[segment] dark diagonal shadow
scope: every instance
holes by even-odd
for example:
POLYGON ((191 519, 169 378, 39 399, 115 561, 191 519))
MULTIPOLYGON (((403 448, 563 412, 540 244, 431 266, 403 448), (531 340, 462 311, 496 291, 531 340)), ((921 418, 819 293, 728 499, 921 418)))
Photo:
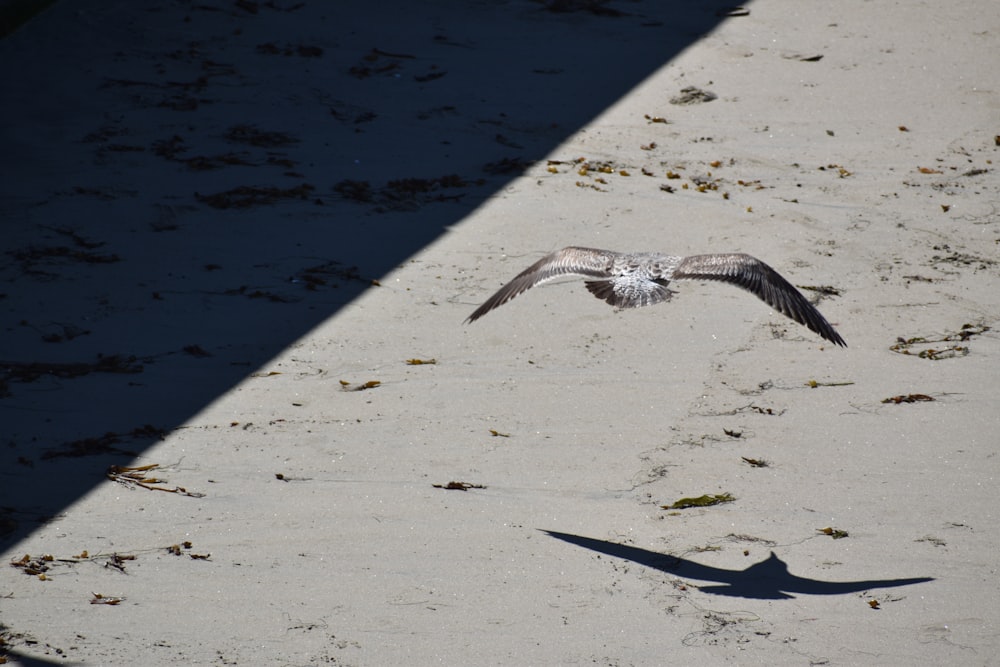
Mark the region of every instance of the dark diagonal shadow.
MULTIPOLYGON (((0 147, 0 494, 0 548, 8 548, 102 482, 108 464, 125 465, 368 289, 379 289, 377 281, 455 225, 724 19, 727 1, 649 0, 645 1, 371 2, 76 0, 58 2, 0 41, 0 147)), ((648 113, 667 117, 670 97, 691 81, 679 80, 648 113)), ((465 310, 441 326, 459 326, 465 310)), ((419 284, 404 288, 420 300, 419 284)))
POLYGON ((773 553, 765 560, 750 566, 743 570, 730 570, 702 565, 693 561, 607 541, 552 531, 544 530, 550 536, 590 550, 630 561, 686 579, 715 582, 720 585, 698 586, 699 591, 720 595, 760 599, 776 599, 793 598, 793 594, 816 595, 838 595, 878 588, 896 587, 932 581, 930 577, 898 579, 864 580, 848 582, 826 582, 800 577, 790 573, 786 564, 773 553))

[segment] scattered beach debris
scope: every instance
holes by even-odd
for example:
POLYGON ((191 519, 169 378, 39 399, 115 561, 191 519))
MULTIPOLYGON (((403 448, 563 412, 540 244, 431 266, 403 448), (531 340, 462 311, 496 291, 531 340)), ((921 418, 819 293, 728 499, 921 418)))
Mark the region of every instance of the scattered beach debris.
POLYGON ((108 556, 104 566, 106 568, 111 568, 116 569, 122 573, 126 573, 125 564, 128 561, 133 561, 137 559, 136 554, 120 554, 116 552, 108 556))
POLYGON ((367 279, 362 276, 358 267, 354 265, 345 265, 337 260, 332 260, 327 262, 305 268, 291 278, 292 284, 303 284, 307 290, 315 291, 322 287, 339 287, 342 282, 359 282, 374 286, 381 286, 377 279, 367 279))
POLYGON ((258 289, 254 289, 245 285, 239 287, 225 290, 221 294, 225 296, 243 296, 250 299, 265 299, 271 302, 278 303, 294 303, 298 300, 290 296, 285 296, 274 292, 258 289))
POLYGON ((129 467, 113 465, 109 467, 106 473, 107 478, 129 488, 140 487, 154 491, 159 491, 197 498, 204 497, 205 493, 191 492, 187 491, 184 487, 176 486, 172 488, 162 486, 167 480, 155 477, 147 476, 146 473, 160 468, 159 464, 147 464, 149 465, 129 467))
POLYGON ((899 395, 883 399, 881 402, 886 403, 899 404, 904 403, 927 402, 935 401, 936 399, 929 395, 923 394, 911 394, 905 395, 899 395))
POLYGON ((367 54, 362 57, 360 63, 349 68, 348 73, 358 79, 365 79, 374 75, 395 75, 402 67, 402 61, 416 59, 415 55, 403 53, 396 53, 382 50, 378 48, 372 48, 367 54))
POLYGON ((853 381, 831 382, 820 382, 811 379, 805 384, 811 388, 824 387, 849 386, 855 384, 853 381))
POLYGON ((90 600, 90 604, 98 604, 114 606, 119 604, 127 598, 120 596, 108 596, 98 593, 92 593, 92 599, 90 600))
POLYGON ((405 361, 406 365, 432 365, 437 364, 437 360, 433 358, 429 359, 412 358, 405 361))
POLYGON ((108 432, 100 436, 94 436, 71 441, 56 448, 45 451, 40 457, 45 460, 63 457, 77 457, 108 454, 110 453, 133 457, 138 455, 137 452, 115 446, 126 440, 162 440, 166 434, 164 430, 149 424, 147 424, 123 433, 113 432, 108 432))
POLYGON ((457 174, 449 174, 437 177, 413 177, 390 180, 383 186, 375 187, 368 181, 345 179, 333 185, 333 191, 348 201, 375 204, 377 213, 391 210, 404 211, 413 211, 429 203, 461 200, 466 194, 459 192, 449 194, 457 190, 483 185, 487 182, 484 178, 465 179, 457 174))
POLYGON ((306 481, 312 481, 313 478, 309 477, 300 477, 287 475, 283 473, 275 473, 275 479, 281 481, 287 482, 306 481))
POLYGON ((717 545, 707 545, 705 546, 699 546, 693 547, 690 551, 694 553, 719 552, 722 552, 722 547, 717 545))
POLYGON ((21 570, 25 574, 31 576, 36 576, 43 581, 48 579, 45 573, 49 571, 54 560, 53 556, 47 554, 33 558, 29 554, 25 554, 22 558, 12 561, 11 566, 21 570))
POLYGON ((138 560, 139 553, 151 553, 165 550, 169 553, 178 556, 187 555, 194 560, 209 560, 211 555, 194 553, 190 551, 193 546, 189 540, 170 546, 125 553, 120 552, 91 554, 86 550, 82 550, 79 554, 69 557, 58 557, 48 554, 37 556, 26 554, 21 558, 11 561, 11 566, 30 576, 35 576, 44 581, 52 579, 47 573, 58 567, 71 567, 83 562, 98 563, 102 561, 104 569, 113 569, 123 574, 128 574, 126 566, 129 562, 138 560))
POLYGON ((244 144, 260 148, 274 148, 283 147, 299 143, 298 139, 291 135, 283 132, 259 130, 256 126, 239 124, 230 127, 224 136, 227 141, 244 144))
POLYGON ((841 296, 841 290, 832 286, 826 285, 797 285, 798 288, 802 290, 810 291, 816 294, 819 300, 825 297, 841 296))
POLYGON ((679 95, 673 97, 669 100, 670 104, 679 105, 689 105, 709 102, 714 100, 718 97, 715 93, 697 88, 693 86, 682 88, 679 95))
POLYGON ((181 543, 172 545, 166 548, 167 552, 176 556, 187 555, 194 560, 209 560, 212 554, 201 554, 190 552, 193 546, 190 541, 185 541, 181 543))
POLYGON ((178 160, 177 156, 181 153, 187 150, 183 137, 178 135, 174 135, 166 139, 154 141, 151 147, 154 154, 168 160, 178 160))
POLYGON ((378 114, 371 109, 339 100, 334 100, 329 107, 330 114, 338 121, 344 124, 356 126, 372 122, 378 118, 378 114))
POLYGON ((741 457, 741 459, 752 467, 756 467, 760 468, 765 467, 769 467, 770 463, 763 459, 750 458, 746 457, 741 457))
POLYGON ((835 171, 839 178, 846 178, 853 175, 851 171, 847 170, 846 168, 841 165, 835 164, 827 164, 829 165, 817 167, 819 171, 835 171))
POLYGON ((487 488, 485 485, 458 481, 452 481, 445 484, 431 484, 435 488, 450 490, 457 490, 466 491, 470 489, 483 489, 487 488))
POLYGON ((509 438, 511 434, 507 433, 504 433, 493 429, 489 429, 491 436, 496 437, 500 437, 509 438))
POLYGON ((266 42, 256 46, 255 50, 258 54, 267 55, 275 55, 288 57, 292 56, 296 56, 304 58, 317 58, 322 57, 323 51, 322 47, 299 44, 293 44, 287 43, 283 46, 279 46, 273 42, 266 42))
POLYGON ((980 324, 971 324, 967 323, 962 325, 959 331, 932 336, 899 337, 894 345, 889 346, 891 351, 901 354, 914 356, 934 361, 962 357, 969 355, 969 347, 960 345, 947 345, 939 347, 935 344, 964 342, 976 336, 989 331, 990 327, 980 324))
POLYGON ((0 376, 5 380, 11 380, 21 382, 30 382, 44 376, 51 376, 65 379, 74 378, 94 373, 139 373, 143 371, 143 366, 137 362, 137 358, 130 355, 119 355, 98 355, 95 362, 29 362, 9 360, 0 360, 0 376))
POLYGON ((777 546, 777 542, 772 540, 747 534, 738 534, 731 533, 725 536, 726 541, 745 543, 749 543, 772 547, 777 546))
POLYGON ((535 161, 518 156, 513 158, 506 157, 494 162, 486 163, 481 169, 486 173, 492 175, 504 175, 516 173, 521 173, 525 171, 535 164, 535 161))
POLYGON ((31 324, 25 320, 21 320, 21 326, 27 326, 33 328, 40 333, 41 340, 48 343, 55 343, 66 342, 82 336, 90 335, 93 331, 83 328, 71 323, 52 322, 44 326, 50 329, 50 331, 43 333, 42 329, 31 324))
POLYGON ((186 550, 192 548, 192 543, 189 541, 184 541, 184 542, 167 547, 167 551, 173 555, 179 556, 183 553, 182 549, 186 550))
POLYGON ((358 384, 353 384, 350 382, 343 380, 339 380, 340 383, 344 391, 362 391, 374 388, 380 386, 381 382, 380 381, 372 380, 358 384))
POLYGON ((696 507, 706 507, 735 501, 735 497, 728 493, 718 494, 707 494, 697 497, 688 497, 682 498, 669 505, 662 505, 661 509, 670 509, 675 510, 696 507))
POLYGON ((847 531, 831 527, 827 527, 820 529, 815 529, 820 533, 825 535, 830 536, 834 539, 840 539, 848 537, 850 535, 847 531))
POLYGON ((56 275, 50 270, 43 269, 42 266, 49 267, 62 263, 109 264, 121 261, 121 257, 115 253, 110 254, 98 253, 87 247, 73 247, 61 245, 47 245, 45 246, 31 246, 18 250, 11 250, 6 253, 20 263, 24 273, 44 278, 56 275))
POLYGON ((944 264, 956 267, 972 267, 977 270, 985 270, 996 265, 997 260, 969 253, 953 251, 949 244, 942 244, 933 246, 933 250, 950 253, 946 255, 933 255, 929 264, 941 271, 947 273, 953 273, 941 268, 939 265, 944 264))
MULTIPOLYGON (((289 169, 295 166, 295 162, 279 154, 269 153, 264 157, 255 159, 247 152, 228 152, 212 155, 199 155, 191 157, 179 157, 189 149, 181 135, 174 135, 168 138, 154 141, 151 147, 154 154, 167 160, 180 163, 193 171, 209 171, 231 166, 275 166, 289 169)), ((228 141, 260 148, 275 148, 297 143, 297 139, 284 133, 261 131, 252 126, 238 125, 230 128, 224 136, 228 141)))
POLYGON ((229 152, 227 153, 210 156, 196 156, 189 158, 178 160, 194 171, 209 171, 229 166, 259 166, 248 158, 245 153, 237 153, 229 152))
POLYGON ((217 209, 246 208, 261 205, 269 205, 284 200, 306 200, 315 189, 312 185, 305 183, 301 185, 287 188, 281 188, 273 186, 241 186, 217 193, 205 195, 196 192, 194 196, 200 202, 217 209))

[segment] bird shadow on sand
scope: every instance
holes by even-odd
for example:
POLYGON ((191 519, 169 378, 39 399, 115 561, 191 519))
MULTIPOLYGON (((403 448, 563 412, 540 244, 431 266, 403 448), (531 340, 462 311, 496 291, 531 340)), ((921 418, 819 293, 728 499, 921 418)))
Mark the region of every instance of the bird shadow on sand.
POLYGON ((732 570, 703 565, 690 560, 656 552, 597 539, 553 531, 543 530, 547 535, 596 552, 630 561, 654 569, 687 579, 715 582, 719 585, 698 586, 698 590, 710 594, 759 599, 785 599, 794 598, 795 594, 812 595, 840 595, 878 588, 889 588, 933 581, 930 577, 864 580, 840 582, 826 582, 797 576, 789 572, 787 564, 772 552, 768 558, 741 570, 732 570))

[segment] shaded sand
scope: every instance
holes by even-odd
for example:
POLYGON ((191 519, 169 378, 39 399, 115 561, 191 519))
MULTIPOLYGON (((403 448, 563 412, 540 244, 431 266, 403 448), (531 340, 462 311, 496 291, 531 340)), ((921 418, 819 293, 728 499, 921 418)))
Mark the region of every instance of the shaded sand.
POLYGON ((1000 650, 997 558, 1000 341, 998 337, 1000 73, 987 55, 1000 51, 1000 22, 991 2, 810 4, 778 0, 751 3, 745 17, 666 3, 611 3, 627 15, 546 12, 542 3, 401 5, 344 16, 311 3, 59 3, 1 43, 4 160, 3 415, 0 510, 5 566, 0 572, 0 636, 11 664, 597 664, 620 665, 777 664, 989 665, 1000 650), (495 290, 546 252, 568 245, 675 253, 744 252, 762 258, 810 296, 851 347, 839 349, 730 286, 684 283, 671 303, 616 313, 576 283, 540 285, 472 326, 460 323, 495 290), (681 499, 729 493, 732 503, 664 510, 681 499))

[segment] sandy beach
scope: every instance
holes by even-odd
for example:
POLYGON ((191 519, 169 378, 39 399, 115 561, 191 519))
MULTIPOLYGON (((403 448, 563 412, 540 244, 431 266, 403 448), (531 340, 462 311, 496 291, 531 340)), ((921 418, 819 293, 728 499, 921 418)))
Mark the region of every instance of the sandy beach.
POLYGON ((544 1, 341 4, 297 1, 113 2, 60 0, 0 41, 3 247, 0 352, 0 660, 13 665, 722 665, 996 665, 1000 654, 999 519, 1000 498, 1000 281, 1000 15, 989 0, 902 3, 759 1, 737 7, 723 3, 544 1), (839 348, 733 285, 685 280, 666 304, 618 311, 591 296, 579 278, 541 284, 469 325, 462 321, 506 282, 547 253, 569 245, 684 255, 740 251, 766 261, 815 304, 848 344, 839 348))

